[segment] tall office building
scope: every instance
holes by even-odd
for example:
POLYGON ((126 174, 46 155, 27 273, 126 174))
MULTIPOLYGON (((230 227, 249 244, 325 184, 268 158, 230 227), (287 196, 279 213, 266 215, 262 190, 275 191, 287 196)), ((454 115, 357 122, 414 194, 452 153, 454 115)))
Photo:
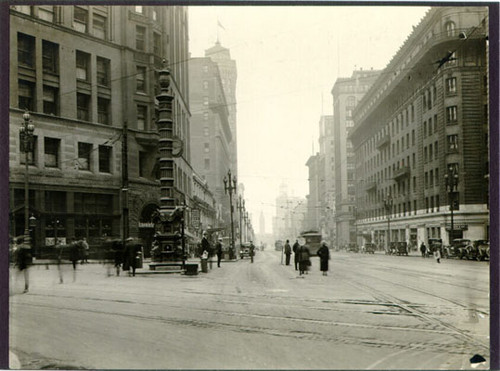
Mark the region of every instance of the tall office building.
POLYGON ((368 90, 381 71, 359 69, 354 71, 351 77, 337 79, 331 91, 333 99, 333 124, 334 158, 335 208, 336 242, 338 246, 357 242, 356 230, 355 187, 356 182, 355 173, 355 162, 352 144, 348 136, 354 125, 352 114, 354 109, 363 96, 368 90))
POLYGON ((225 191, 223 180, 227 175, 229 169, 232 173, 231 144, 234 139, 229 123, 227 105, 218 64, 208 57, 191 58, 189 64, 191 123, 191 158, 194 169, 207 183, 222 211, 222 217, 228 226, 230 222, 229 198, 225 191))
POLYGON ((86 5, 71 6, 55 5, 15 5, 10 8, 10 93, 9 130, 10 150, 9 159, 10 175, 10 234, 21 235, 24 228, 24 196, 25 154, 19 131, 25 110, 29 112, 34 126, 34 146, 28 149, 29 175, 29 211, 36 220, 34 228, 35 249, 74 237, 86 237, 91 244, 103 236, 140 236, 147 246, 152 236, 151 215, 159 205, 159 187, 157 163, 158 133, 155 124, 156 97, 158 80, 156 70, 162 68, 162 60, 166 59, 171 70, 175 134, 183 145, 184 155, 175 160, 175 189, 178 202, 191 193, 191 169, 189 165, 189 115, 187 95, 188 86, 187 69, 188 45, 187 8, 180 6, 108 6, 86 5))
POLYGON ((232 60, 230 54, 230 50, 222 46, 218 40, 215 45, 205 51, 205 56, 213 60, 218 65, 222 86, 226 101, 226 106, 228 114, 228 119, 233 139, 230 145, 231 172, 238 178, 238 163, 237 140, 237 107, 236 94, 237 72, 236 61, 232 60))
POLYGON ((404 241, 414 247, 431 238, 441 238, 446 246, 454 238, 489 239, 488 182, 488 70, 487 51, 488 9, 483 7, 437 7, 431 9, 416 27, 356 108, 354 115, 355 126, 350 134, 356 158, 358 221, 365 239, 385 245, 390 241, 404 241))

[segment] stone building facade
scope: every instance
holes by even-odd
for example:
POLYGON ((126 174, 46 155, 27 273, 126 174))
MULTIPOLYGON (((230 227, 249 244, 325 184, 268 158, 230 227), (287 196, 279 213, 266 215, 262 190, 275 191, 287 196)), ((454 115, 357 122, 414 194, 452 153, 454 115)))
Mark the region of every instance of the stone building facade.
POLYGON ((337 79, 331 91, 333 102, 333 147, 334 167, 333 172, 335 196, 335 214, 336 234, 335 243, 338 247, 349 243, 359 243, 356 233, 356 220, 355 189, 356 185, 355 160, 352 143, 348 136, 354 125, 353 112, 358 103, 379 75, 380 71, 359 69, 354 71, 351 77, 337 79))
POLYGON ((37 219, 35 234, 35 248, 53 244, 55 238, 61 239, 87 237, 91 243, 105 236, 112 237, 128 235, 142 238, 147 244, 152 235, 150 216, 159 204, 157 153, 158 132, 155 125, 157 84, 157 72, 165 58, 171 70, 176 134, 184 145, 183 156, 176 159, 176 187, 179 194, 190 195, 192 169, 189 165, 189 118, 187 61, 188 55, 188 28, 186 7, 135 6, 49 5, 43 6, 17 5, 10 8, 10 96, 9 131, 10 151, 9 160, 10 176, 10 234, 19 235, 24 228, 24 154, 19 133, 23 113, 28 110, 35 127, 35 144, 29 160, 30 213, 37 219), (126 208, 128 212, 128 224, 122 219, 126 208))
POLYGON ((489 239, 488 180, 488 140, 487 7, 435 7, 429 11, 407 39, 354 111, 355 126, 350 134, 356 159, 358 223, 366 240, 371 240, 383 246, 389 241, 405 241, 414 247, 431 238, 441 238, 446 245, 452 238, 489 239), (450 195, 453 199, 454 227, 452 232, 451 225, 450 195), (456 187, 450 189, 448 181, 456 178, 456 187))

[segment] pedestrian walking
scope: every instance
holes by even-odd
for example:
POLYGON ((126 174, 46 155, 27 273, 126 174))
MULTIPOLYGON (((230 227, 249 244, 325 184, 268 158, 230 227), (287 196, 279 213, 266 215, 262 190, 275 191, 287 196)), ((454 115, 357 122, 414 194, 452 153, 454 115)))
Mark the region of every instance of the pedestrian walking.
POLYGON ((88 259, 90 250, 89 245, 85 237, 84 236, 81 242, 82 249, 82 253, 83 257, 82 256, 81 264, 88 263, 88 259))
POLYGON ((435 259, 436 259, 437 263, 440 263, 441 255, 440 248, 438 247, 436 247, 433 254, 435 259))
POLYGON ((286 258, 285 264, 288 266, 289 264, 290 266, 290 258, 292 251, 291 247, 289 243, 289 240, 286 240, 285 247, 284 246, 284 251, 286 258))
POLYGON ((298 261, 299 269, 299 275, 307 274, 310 264, 311 266, 310 257, 310 252, 306 245, 303 245, 298 248, 299 263, 298 261))
POLYGON ((422 258, 425 258, 426 256, 426 251, 427 249, 423 241, 420 247, 420 251, 421 251, 422 258))
POLYGON ((251 263, 253 263, 254 259, 255 251, 255 247, 251 239, 250 241, 249 250, 249 254, 251 259, 251 263))
POLYGON ((77 265, 79 259, 80 261, 80 250, 81 244, 73 239, 69 240, 71 241, 69 245, 69 258, 72 263, 74 271, 75 270, 77 265))
POLYGON ((298 242, 298 240, 296 240, 293 246, 294 260, 295 270, 298 270, 298 265, 299 259, 298 254, 298 250, 300 246, 298 242))
POLYGON ((81 241, 75 241, 74 239, 70 239, 71 243, 70 243, 68 248, 69 250, 69 258, 72 263, 73 269, 73 282, 77 281, 76 280, 76 267, 81 256, 80 251, 81 247, 82 249, 81 241))
POLYGON ((16 253, 16 264, 20 272, 23 272, 24 278, 25 287, 23 293, 27 293, 29 290, 29 267, 32 262, 31 247, 27 244, 23 241, 23 242, 17 246, 16 253))
POLYGON ((140 261, 141 245, 134 243, 132 237, 126 238, 124 254, 123 271, 128 270, 130 275, 135 276, 135 273, 140 261))
POLYGON ((200 256, 202 255, 204 251, 207 251, 208 255, 209 253, 210 255, 211 247, 210 243, 207 237, 207 233, 205 230, 202 235, 202 237, 200 249, 200 256))
MULTIPOLYGON (((64 245, 60 245, 59 247, 59 251, 57 255, 57 264, 59 279, 59 283, 62 284, 63 284, 63 274, 62 267, 63 249, 64 245)), ((58 247, 56 246, 55 246, 56 248, 58 247)))
POLYGON ((219 237, 218 241, 216 245, 217 264, 217 265, 220 269, 220 265, 222 257, 223 252, 222 247, 222 238, 219 237))
POLYGON ((323 273, 324 276, 326 276, 329 268, 329 264, 330 254, 329 249, 325 241, 322 241, 321 244, 320 248, 318 249, 317 254, 319 256, 320 260, 320 269, 323 273))

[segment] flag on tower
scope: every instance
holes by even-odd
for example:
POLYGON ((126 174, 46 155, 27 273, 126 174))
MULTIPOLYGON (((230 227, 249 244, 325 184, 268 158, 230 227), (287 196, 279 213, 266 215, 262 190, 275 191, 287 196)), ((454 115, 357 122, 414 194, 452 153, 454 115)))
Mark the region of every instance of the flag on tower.
POLYGON ((218 26, 224 30, 225 30, 225 27, 221 24, 219 20, 217 20, 218 24, 218 26))

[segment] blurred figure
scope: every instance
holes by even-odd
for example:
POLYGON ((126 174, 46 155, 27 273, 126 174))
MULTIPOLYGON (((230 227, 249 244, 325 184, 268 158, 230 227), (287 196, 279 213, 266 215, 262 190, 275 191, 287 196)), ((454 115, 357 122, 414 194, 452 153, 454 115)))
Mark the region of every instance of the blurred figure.
POLYGON ((421 251, 422 258, 425 258, 426 256, 426 250, 427 250, 425 245, 423 241, 420 247, 420 251, 421 251))
POLYGON ((322 241, 321 244, 320 248, 318 249, 317 254, 320 258, 320 269, 323 273, 324 276, 326 276, 329 268, 329 262, 330 256, 329 249, 325 241, 322 241))
POLYGON ((124 250, 122 246, 118 246, 118 244, 115 244, 113 252, 114 264, 116 271, 116 275, 119 276, 120 274, 120 270, 122 266, 124 258, 124 250))
POLYGON ((438 247, 436 247, 433 254, 434 254, 434 258, 436 259, 437 263, 440 263, 441 255, 440 248, 438 247))
POLYGON ((72 263, 73 269, 73 282, 77 281, 76 280, 76 268, 77 264, 80 259, 80 250, 82 246, 80 241, 75 241, 73 238, 72 241, 69 246, 69 258, 72 263))
POLYGON ((141 250, 141 245, 133 242, 133 238, 130 237, 126 239, 125 246, 124 254, 123 271, 128 270, 130 275, 135 276, 136 270, 139 266, 140 262, 142 249, 141 250))
POLYGON ((222 238, 219 238, 217 243, 216 246, 217 264, 218 267, 220 267, 220 265, 222 257, 223 252, 222 247, 222 238))
POLYGON ((249 254, 251 259, 251 263, 253 263, 254 259, 255 251, 255 247, 252 240, 250 240, 249 251, 250 249, 249 254))
POLYGON ((81 242, 82 250, 82 257, 81 264, 88 263, 88 259, 90 251, 89 245, 85 237, 84 236, 81 242))
POLYGON ((299 275, 307 274, 310 264, 311 266, 310 257, 310 252, 306 245, 303 245, 298 248, 299 262, 299 275))
MULTIPOLYGON (((16 256, 16 264, 20 272, 23 272, 24 277, 25 287, 23 293, 27 293, 29 290, 29 267, 32 261, 31 250, 30 246, 24 242, 23 238, 23 242, 17 245, 15 252, 16 256)), ((16 242, 19 243, 19 240, 16 242)))

